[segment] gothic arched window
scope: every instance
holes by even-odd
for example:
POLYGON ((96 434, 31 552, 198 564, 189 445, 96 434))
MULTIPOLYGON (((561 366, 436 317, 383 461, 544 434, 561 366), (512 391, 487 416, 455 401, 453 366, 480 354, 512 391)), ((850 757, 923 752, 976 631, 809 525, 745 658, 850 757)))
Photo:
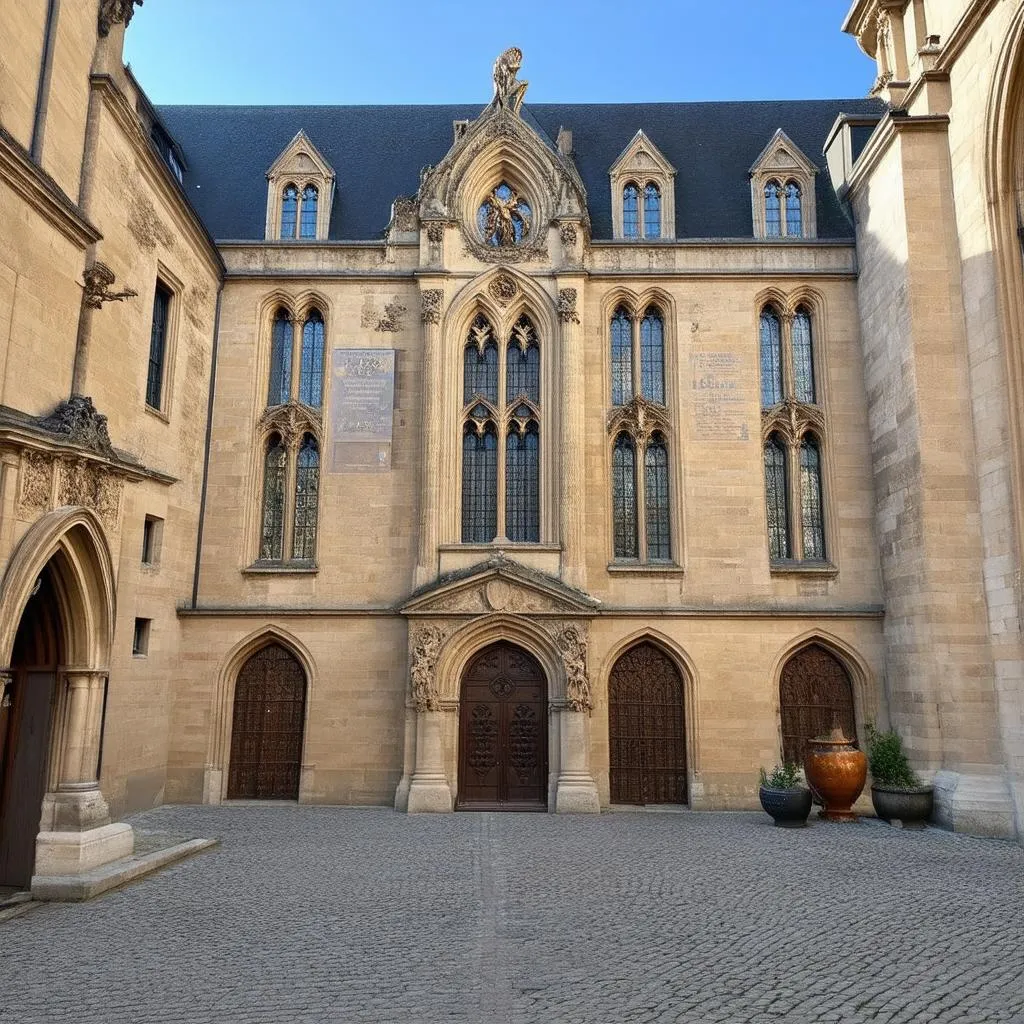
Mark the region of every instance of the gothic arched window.
POLYGON ((303 326, 302 343, 300 359, 299 394, 299 402, 318 409, 322 405, 324 346, 324 322, 320 313, 314 309, 309 314, 303 326))
POLYGON ((767 237, 780 237, 782 233, 781 214, 781 199, 782 189, 777 181, 769 181, 765 186, 764 192, 765 206, 765 233, 767 237))
MULTIPOLYGON (((465 424, 463 438, 462 521, 462 539, 464 543, 489 543, 494 540, 497 534, 497 432, 493 423, 488 421, 477 423, 472 421, 465 424)), ((488 411, 479 405, 474 413, 488 411)))
POLYGON ((293 559, 311 561, 314 559, 317 528, 320 468, 319 448, 314 437, 308 434, 303 438, 296 461, 295 500, 293 538, 293 559))
POLYGON ((809 314, 804 308, 799 308, 794 315, 791 329, 792 335, 792 351, 794 382, 794 395, 797 401, 811 404, 815 404, 815 382, 811 319, 809 314))
POLYGON ((760 314, 760 363, 761 385, 761 403, 763 410, 783 402, 783 372, 780 319, 773 307, 766 307, 760 314))
POLYGON ((649 182, 644 188, 644 238, 661 238, 661 194, 657 185, 649 182))
POLYGON ((792 237, 800 237, 802 233, 802 221, 801 188, 796 182, 791 181, 786 184, 785 193, 786 223, 786 235, 792 237))
POLYGON ((272 328, 268 400, 267 405, 272 406, 287 403, 290 399, 293 338, 293 325, 288 311, 280 308, 275 317, 272 328))
POLYGON ((632 319, 629 312, 620 306, 614 313, 611 323, 611 354, 612 402, 613 406, 623 406, 633 399, 632 319))
POLYGON ((539 441, 539 427, 529 406, 524 404, 515 411, 509 424, 506 436, 506 467, 505 490, 506 499, 505 534, 512 542, 539 542, 539 490, 540 486, 539 441))
POLYGON ((289 184, 284 189, 282 195, 281 218, 280 223, 281 227, 280 238, 285 239, 294 238, 296 233, 298 210, 298 190, 294 184, 289 184))
POLYGON ((661 433, 655 433, 647 444, 645 454, 645 489, 644 493, 647 557, 649 561, 671 561, 669 489, 669 471, 667 447, 661 433))
POLYGON ((285 506, 285 487, 287 463, 287 451, 280 435, 274 434, 268 439, 264 460, 262 508, 262 522, 259 557, 263 560, 276 561, 282 559, 285 506))
POLYGON ((800 492, 803 559, 824 561, 826 555, 825 546, 820 449, 816 440, 809 435, 805 435, 800 446, 800 492))
POLYGON ((317 235, 318 191, 314 185, 308 185, 303 189, 302 196, 299 237, 305 239, 315 239, 317 235))
POLYGON ((636 498, 636 457, 634 441, 627 433, 621 433, 615 440, 612 456, 612 485, 613 543, 614 557, 618 559, 636 559, 638 555, 637 505, 636 498))
POLYGON ((640 237, 639 212, 639 192, 636 184, 630 183, 623 188, 623 237, 632 239, 640 237))
POLYGON ((640 337, 641 395, 645 398, 660 405, 665 405, 664 366, 664 330, 662 316, 656 307, 649 307, 640 324, 640 337))
POLYGON ((791 555, 789 523, 789 513, 787 459, 787 449, 780 436, 772 434, 764 445, 764 456, 767 520, 770 558, 774 561, 789 559, 791 555))
POLYGON ((507 346, 506 383, 506 402, 512 404, 522 396, 534 403, 540 403, 540 350, 530 322, 524 318, 513 327, 512 337, 507 346))

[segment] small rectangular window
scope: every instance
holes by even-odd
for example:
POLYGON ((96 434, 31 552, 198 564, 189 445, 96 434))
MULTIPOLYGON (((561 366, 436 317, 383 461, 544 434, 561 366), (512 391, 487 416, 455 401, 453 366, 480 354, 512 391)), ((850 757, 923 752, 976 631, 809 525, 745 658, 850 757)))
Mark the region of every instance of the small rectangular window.
POLYGON ((152 620, 144 618, 136 618, 134 622, 133 645, 132 650, 133 656, 140 657, 147 657, 149 644, 151 623, 152 620))
POLYGON ((162 403, 170 309, 172 293, 162 282, 158 281, 155 290, 152 319, 150 348, 148 364, 146 394, 146 405, 160 411, 162 403))
POLYGON ((159 564, 162 539, 163 520, 154 516, 146 516, 144 520, 141 559, 143 564, 153 566, 159 564))

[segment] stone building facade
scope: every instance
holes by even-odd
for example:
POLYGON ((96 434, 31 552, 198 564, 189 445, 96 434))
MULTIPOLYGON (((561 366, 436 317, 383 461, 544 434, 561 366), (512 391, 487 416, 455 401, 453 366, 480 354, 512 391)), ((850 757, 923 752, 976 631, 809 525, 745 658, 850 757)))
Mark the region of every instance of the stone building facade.
POLYGON ((0 719, 0 885, 85 869, 131 849, 131 829, 111 819, 154 804, 273 797, 311 802, 392 804, 410 812, 482 807, 593 812, 615 804, 685 803, 698 808, 756 807, 757 768, 799 753, 808 734, 836 723, 861 737, 867 721, 898 728, 917 768, 937 784, 937 819, 959 830, 1019 838, 1024 820, 1024 699, 1020 637, 1020 353, 1024 313, 1018 221, 1024 4, 1007 0, 858 0, 844 25, 880 69, 868 100, 607 106, 527 104, 515 48, 495 61, 493 100, 477 107, 153 108, 121 60, 133 0, 70 5, 34 0, 0 14, 0 662, 7 667, 0 719))

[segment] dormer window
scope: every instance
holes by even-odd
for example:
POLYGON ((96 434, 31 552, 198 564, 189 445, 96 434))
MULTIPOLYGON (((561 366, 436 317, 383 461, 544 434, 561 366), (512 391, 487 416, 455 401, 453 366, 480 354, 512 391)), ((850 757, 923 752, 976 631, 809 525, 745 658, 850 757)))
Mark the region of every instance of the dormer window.
POLYGON ((268 186, 268 198, 266 235, 268 239, 293 240, 297 238, 304 241, 325 240, 328 235, 335 178, 334 171, 301 130, 293 139, 267 172, 268 186))
POLYGON ((802 226, 801 199, 801 187, 796 181, 789 181, 786 186, 785 192, 786 200, 786 235, 793 237, 801 237, 803 233, 802 226))
POLYGON ((644 190, 644 238, 661 238, 661 193, 656 183, 648 182, 644 190))
POLYGON ((317 223, 318 189, 313 185, 307 185, 303 190, 301 204, 300 229, 300 238, 307 239, 314 239, 317 235, 317 223))
POLYGON ((639 131, 612 166, 609 173, 613 200, 613 238, 628 240, 674 238, 675 222, 674 199, 674 184, 675 168, 669 163, 643 131, 639 131))
POLYGON ((814 181, 817 169, 780 129, 775 134, 750 171, 754 238, 765 239, 816 237, 816 219, 814 181))
POLYGON ((623 237, 631 239, 639 237, 639 195, 637 186, 633 183, 629 183, 623 190, 623 210, 622 214, 623 228, 623 237))
POLYGON ((296 187, 290 184, 284 190, 282 197, 280 235, 282 239, 294 238, 297 222, 298 200, 298 192, 296 187))

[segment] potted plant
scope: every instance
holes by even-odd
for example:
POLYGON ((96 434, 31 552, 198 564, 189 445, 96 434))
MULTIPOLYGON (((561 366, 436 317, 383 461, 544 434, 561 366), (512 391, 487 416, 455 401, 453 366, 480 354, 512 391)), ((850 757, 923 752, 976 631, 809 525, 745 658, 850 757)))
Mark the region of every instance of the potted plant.
POLYGON ((880 733, 869 723, 867 727, 869 768, 872 777, 871 796, 877 816, 887 821, 899 820, 905 827, 923 827, 931 816, 933 807, 933 787, 922 783, 910 766, 902 745, 901 737, 893 730, 880 733))
POLYGON ((798 766, 790 762, 774 766, 770 773, 761 768, 759 796, 762 807, 773 819, 776 826, 780 827, 795 828, 804 827, 812 805, 811 792, 801 784, 798 766))

